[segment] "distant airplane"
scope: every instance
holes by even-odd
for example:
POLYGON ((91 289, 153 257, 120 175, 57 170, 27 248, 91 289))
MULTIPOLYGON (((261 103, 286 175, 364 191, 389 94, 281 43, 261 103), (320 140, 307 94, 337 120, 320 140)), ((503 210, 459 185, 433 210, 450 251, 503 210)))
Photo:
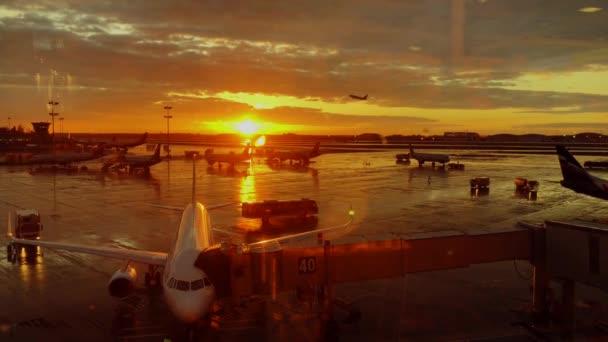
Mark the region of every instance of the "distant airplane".
POLYGON ((85 152, 63 152, 49 153, 27 154, 18 154, 12 159, 5 158, 0 160, 0 164, 17 164, 40 165, 59 165, 65 167, 75 163, 96 159, 102 157, 104 154, 104 148, 103 144, 91 151, 85 152))
POLYGON ((121 149, 125 149, 138 146, 143 144, 146 142, 148 134, 146 131, 140 138, 134 141, 130 142, 124 142, 122 143, 116 142, 116 136, 110 141, 87 142, 83 141, 78 142, 84 145, 95 145, 104 144, 105 148, 109 149, 112 148, 121 149))
POLYGON ((128 168, 128 173, 133 173, 137 170, 143 170, 144 173, 149 173, 150 167, 161 162, 160 152, 161 148, 161 144, 157 144, 154 152, 152 155, 136 156, 131 156, 123 154, 104 163, 101 171, 107 171, 110 167, 117 168, 128 168))
POLYGON ((367 100, 368 96, 368 94, 367 94, 363 96, 360 96, 351 94, 349 95, 352 99, 363 100, 367 100))
POLYGON ((561 145, 557 145, 556 148, 562 173, 564 179, 559 183, 564 187, 583 194, 601 199, 608 200, 608 180, 606 180, 593 176, 587 172, 566 148, 561 145))
POLYGON ((417 160, 419 164, 419 166, 422 166, 426 160, 427 161, 432 162, 433 167, 435 166, 435 162, 437 162, 443 164, 447 163, 451 160, 450 159, 448 155, 440 154, 423 153, 419 153, 414 151, 411 144, 410 145, 410 157, 417 160))
MULTIPOLYGON (((127 296, 135 289, 137 274, 131 263, 148 264, 148 271, 145 275, 145 284, 150 287, 155 286, 162 287, 164 296, 170 310, 177 319, 192 328, 209 312, 216 299, 228 294, 230 283, 222 282, 224 274, 231 274, 230 264, 220 264, 221 244, 214 244, 213 231, 222 231, 212 228, 209 211, 215 209, 236 204, 232 203, 206 207, 196 200, 196 182, 195 162, 193 162, 192 200, 185 208, 157 205, 153 206, 181 212, 181 221, 169 252, 158 252, 100 246, 90 246, 71 243, 16 238, 10 234, 10 241, 6 251, 10 262, 14 262, 19 254, 22 246, 38 246, 123 260, 126 264, 117 270, 107 284, 111 296, 122 298, 127 296), (162 278, 158 268, 163 268, 162 278)), ((348 222, 337 226, 309 231, 251 243, 243 243, 240 247, 243 253, 259 253, 272 252, 290 247, 291 243, 305 238, 316 237, 322 234, 341 231, 352 223, 354 213, 351 209, 348 222)), ((13 231, 9 224, 9 232, 13 231)))
POLYGON ((205 150, 204 157, 207 161, 209 165, 213 166, 213 164, 217 162, 219 167, 221 168, 221 163, 225 163, 232 167, 236 164, 249 160, 251 157, 251 144, 248 142, 241 153, 236 153, 232 152, 228 153, 214 153, 213 149, 209 149, 205 150))
POLYGON ((279 163, 288 160, 293 163, 293 161, 299 162, 303 165, 307 165, 310 164, 310 159, 311 159, 320 155, 319 148, 320 144, 318 141, 311 150, 304 150, 282 151, 275 151, 269 150, 267 157, 267 162, 273 162, 278 160, 279 163))

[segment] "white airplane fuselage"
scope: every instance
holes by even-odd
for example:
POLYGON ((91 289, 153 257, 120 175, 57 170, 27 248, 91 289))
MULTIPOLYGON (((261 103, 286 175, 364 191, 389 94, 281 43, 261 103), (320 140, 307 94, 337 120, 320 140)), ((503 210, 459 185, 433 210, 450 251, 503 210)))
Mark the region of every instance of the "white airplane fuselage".
POLYGON ((215 300, 215 286, 209 282, 205 273, 194 266, 199 254, 213 244, 210 218, 206 209, 200 202, 194 204, 190 204, 184 209, 173 249, 169 252, 162 279, 164 294, 168 306, 176 318, 185 323, 194 323, 207 314, 215 300), (205 280, 204 287, 194 290, 190 288, 192 282, 205 280), (182 285, 187 284, 187 288, 182 285))

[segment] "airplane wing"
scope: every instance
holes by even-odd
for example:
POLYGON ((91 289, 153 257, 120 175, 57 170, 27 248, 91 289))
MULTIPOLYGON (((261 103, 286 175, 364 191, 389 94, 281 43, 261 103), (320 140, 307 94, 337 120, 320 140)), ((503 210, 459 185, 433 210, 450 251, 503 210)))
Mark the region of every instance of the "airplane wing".
POLYGON ((167 258, 167 253, 125 249, 113 247, 90 246, 74 244, 70 243, 23 239, 13 238, 11 241, 16 244, 23 245, 39 246, 54 249, 95 255, 112 258, 153 265, 164 266, 167 258))
POLYGON ((349 219, 346 223, 336 226, 314 230, 306 232, 289 235, 271 239, 265 240, 243 245, 244 252, 261 253, 275 251, 288 247, 290 243, 300 240, 317 236, 320 234, 331 233, 341 231, 345 231, 353 221, 354 217, 354 212, 351 208, 349 212, 349 219))
MULTIPOLYGON (((170 206, 155 204, 146 204, 149 206, 164 209, 182 212, 184 208, 182 207, 178 207, 170 206)), ((229 203, 220 204, 218 205, 206 206, 204 207, 208 210, 212 210, 221 208, 234 205, 241 204, 241 202, 231 202, 229 203)))
POLYGON ((181 212, 185 209, 182 207, 178 207, 170 206, 155 204, 146 204, 149 206, 164 209, 176 211, 181 212))
POLYGON ((231 202, 229 203, 220 204, 218 205, 206 206, 204 207, 208 210, 212 210, 221 208, 234 205, 241 204, 241 202, 231 202))

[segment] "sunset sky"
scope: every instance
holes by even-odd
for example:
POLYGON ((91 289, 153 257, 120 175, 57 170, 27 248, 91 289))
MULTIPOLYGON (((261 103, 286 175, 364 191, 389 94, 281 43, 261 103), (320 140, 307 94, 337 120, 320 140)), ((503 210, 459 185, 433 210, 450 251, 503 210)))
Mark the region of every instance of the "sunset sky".
POLYGON ((50 121, 48 100, 58 101, 65 132, 165 132, 164 106, 172 106, 171 130, 175 132, 210 133, 233 133, 246 120, 253 122, 260 133, 355 134, 370 132, 385 134, 441 134, 446 131, 472 131, 484 134, 507 133, 569 134, 590 131, 608 134, 608 1, 459 0, 395 1, 365 0, 333 1, 259 1, 243 6, 241 1, 19 1, 3 0, 0 4, 0 126, 7 126, 7 120, 30 128, 30 121, 50 121), (366 101, 352 100, 348 94, 369 95, 366 101))

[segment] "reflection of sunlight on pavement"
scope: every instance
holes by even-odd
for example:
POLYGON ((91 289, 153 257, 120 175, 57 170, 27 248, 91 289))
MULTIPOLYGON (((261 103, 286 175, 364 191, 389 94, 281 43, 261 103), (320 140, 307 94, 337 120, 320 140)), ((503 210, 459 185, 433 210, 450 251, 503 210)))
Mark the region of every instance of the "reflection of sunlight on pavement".
POLYGON ((41 290, 45 279, 44 269, 42 263, 42 252, 40 247, 36 246, 35 250, 31 250, 27 251, 26 248, 21 248, 21 250, 18 261, 19 265, 19 272, 22 281, 29 289, 36 288, 41 290))
POLYGON ((253 174, 250 174, 249 176, 241 178, 241 185, 240 189, 239 198, 241 202, 256 202, 256 194, 255 179, 253 174))
MULTIPOLYGON (((246 202, 253 202, 257 201, 256 190, 255 177, 253 173, 253 166, 251 165, 249 169, 250 173, 249 175, 241 178, 239 193, 239 200, 241 203, 246 202)), ((238 226, 242 227, 249 226, 248 220, 243 218, 240 215, 238 221, 238 226)))

